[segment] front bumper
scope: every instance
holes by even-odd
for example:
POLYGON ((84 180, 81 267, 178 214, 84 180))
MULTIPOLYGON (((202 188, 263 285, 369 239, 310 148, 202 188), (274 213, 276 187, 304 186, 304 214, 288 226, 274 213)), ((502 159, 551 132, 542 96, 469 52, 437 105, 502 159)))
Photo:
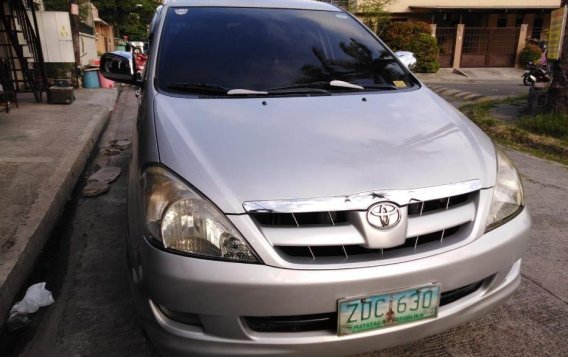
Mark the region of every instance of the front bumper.
POLYGON ((144 328, 154 344, 168 355, 347 355, 386 348, 437 333, 481 316, 500 304, 511 295, 520 282, 520 260, 528 244, 530 220, 526 208, 518 217, 469 244, 448 252, 422 259, 384 266, 335 270, 290 270, 261 265, 241 264, 189 258, 161 251, 146 243, 140 246, 141 265, 132 270, 138 286, 138 305, 142 313, 144 328), (442 292, 459 288, 479 281, 485 282, 478 290, 454 302, 441 307, 437 318, 373 331, 339 337, 330 331, 262 333, 253 331, 244 322, 243 316, 287 316, 336 312, 337 299, 408 288, 435 282, 441 284, 442 292), (160 307, 183 313, 196 314, 201 322, 199 326, 188 325, 170 319, 162 312, 160 307))

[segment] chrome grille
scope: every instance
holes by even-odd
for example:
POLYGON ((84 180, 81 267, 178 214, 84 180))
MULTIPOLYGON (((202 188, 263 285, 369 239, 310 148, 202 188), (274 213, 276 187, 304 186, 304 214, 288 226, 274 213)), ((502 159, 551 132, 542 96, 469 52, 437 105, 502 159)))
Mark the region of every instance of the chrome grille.
POLYGON ((333 226, 337 224, 345 223, 347 220, 347 216, 345 211, 328 212, 312 212, 290 213, 255 213, 250 215, 258 222, 256 223, 266 226, 294 226, 298 227, 303 226, 333 226))
MULTIPOLYGON (((266 226, 294 226, 298 227, 305 226, 332 226, 347 222, 347 217, 348 211, 327 211, 323 212, 309 212, 287 213, 259 212, 249 214, 256 220, 258 224, 266 226)), ((465 194, 433 200, 413 202, 408 205, 408 213, 409 217, 418 216, 431 212, 441 210, 447 210, 453 207, 468 201, 468 200, 473 193, 467 193, 465 194)))
POLYGON ((468 193, 460 195, 432 200, 415 202, 408 204, 408 213, 409 217, 415 216, 419 216, 427 213, 439 210, 446 210, 459 204, 466 202, 471 194, 472 193, 468 193))
MULTIPOLYGON (((418 190, 405 192, 396 190, 396 197, 403 197, 398 200, 391 199, 388 193, 370 193, 376 197, 375 201, 388 200, 396 203, 407 212, 407 230, 405 242, 395 247, 375 249, 369 245, 367 233, 361 230, 361 222, 366 220, 366 210, 369 206, 369 194, 360 194, 348 197, 363 197, 362 201, 346 199, 344 206, 351 209, 337 210, 341 205, 341 200, 336 197, 330 199, 332 210, 309 211, 310 206, 306 200, 246 202, 244 208, 250 208, 249 214, 261 232, 272 245, 281 258, 293 264, 319 264, 358 263, 402 258, 441 249, 463 241, 469 236, 475 219, 480 191, 478 183, 467 182, 467 184, 449 185, 433 190, 429 188, 427 194, 418 190), (446 192, 452 195, 443 196, 446 192), (278 208, 284 208, 279 213, 278 208)), ((312 207, 325 208, 325 199, 317 199, 312 207)))
POLYGON ((379 260, 411 255, 419 251, 430 250, 440 248, 445 238, 446 246, 452 244, 451 239, 459 237, 457 234, 463 226, 457 226, 420 236, 407 238, 404 245, 385 249, 370 249, 360 245, 339 245, 317 246, 279 246, 275 247, 276 251, 286 260, 292 260, 297 263, 327 263, 325 264, 339 263, 346 260, 353 261, 358 261, 379 260))

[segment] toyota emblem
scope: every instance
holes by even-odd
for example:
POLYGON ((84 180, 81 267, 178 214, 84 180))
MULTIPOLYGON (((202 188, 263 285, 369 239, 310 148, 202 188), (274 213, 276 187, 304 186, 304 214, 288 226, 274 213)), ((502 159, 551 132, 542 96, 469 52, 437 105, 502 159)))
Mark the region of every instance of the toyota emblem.
POLYGON ((380 229, 387 229, 393 227, 399 223, 401 219, 401 213, 400 209, 396 204, 387 202, 380 202, 370 207, 367 213, 367 219, 370 224, 374 227, 380 229))

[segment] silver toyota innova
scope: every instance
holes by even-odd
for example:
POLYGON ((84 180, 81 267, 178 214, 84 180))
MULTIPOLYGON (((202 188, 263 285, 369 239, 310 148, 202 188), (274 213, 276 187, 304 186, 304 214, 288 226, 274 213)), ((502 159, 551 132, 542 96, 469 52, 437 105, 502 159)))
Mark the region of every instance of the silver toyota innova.
POLYGON ((509 298, 520 282, 521 257, 527 246, 530 224, 519 175, 510 160, 478 127, 418 81, 386 46, 351 14, 329 4, 304 0, 176 0, 165 3, 157 12, 151 28, 149 61, 143 74, 138 73, 128 52, 107 53, 102 60, 102 71, 108 78, 141 87, 140 107, 129 178, 128 259, 145 332, 164 355, 348 355, 385 348, 435 334, 483 315, 509 298))

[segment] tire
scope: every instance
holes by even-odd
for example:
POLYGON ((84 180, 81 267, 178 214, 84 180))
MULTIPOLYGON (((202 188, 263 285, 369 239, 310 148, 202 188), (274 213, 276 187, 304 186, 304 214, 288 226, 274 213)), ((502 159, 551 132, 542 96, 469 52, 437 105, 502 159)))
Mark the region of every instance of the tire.
POLYGON ((526 86, 530 86, 534 85, 534 81, 531 79, 529 75, 525 75, 527 76, 523 76, 523 84, 526 86))

